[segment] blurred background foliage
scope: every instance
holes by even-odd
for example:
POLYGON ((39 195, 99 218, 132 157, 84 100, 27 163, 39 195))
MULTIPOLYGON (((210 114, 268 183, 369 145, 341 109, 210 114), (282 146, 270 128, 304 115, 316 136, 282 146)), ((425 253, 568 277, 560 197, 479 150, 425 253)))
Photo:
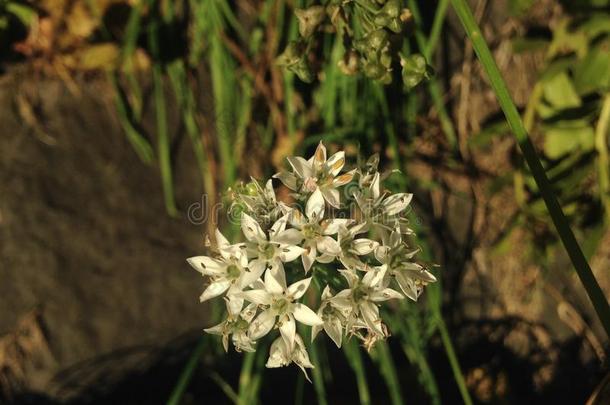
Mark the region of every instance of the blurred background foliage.
MULTIPOLYGON (((341 360, 321 338, 310 349, 315 366, 312 389, 295 370, 283 370, 294 389, 285 401, 306 402, 315 397, 319 403, 443 403, 460 402, 497 403, 564 398, 581 402, 589 396, 607 368, 604 334, 578 290, 536 186, 520 156, 470 47, 445 0, 432 2, 405 0, 400 4, 410 11, 410 23, 401 28, 400 52, 404 55, 423 55, 428 66, 420 69, 427 79, 407 90, 395 60, 388 73, 394 80, 370 81, 364 74, 344 75, 345 41, 325 23, 307 46, 307 74, 282 69, 276 58, 300 35, 294 9, 313 5, 310 1, 146 0, 44 0, 27 2, 3 0, 0 4, 0 50, 5 71, 21 63, 37 75, 58 77, 73 94, 79 94, 81 78, 101 78, 109 84, 122 132, 143 164, 157 167, 167 215, 183 218, 189 203, 176 197, 178 145, 188 143, 200 179, 193 187, 207 195, 207 209, 227 201, 222 192, 253 176, 261 180, 283 167, 286 155, 308 155, 321 140, 335 149, 346 149, 351 158, 378 152, 385 168, 401 170, 389 178, 392 188, 417 193, 412 219, 428 261, 439 263, 439 282, 429 287, 419 303, 401 303, 386 315, 394 337, 368 354, 353 341, 344 347, 341 360), (558 388, 573 375, 562 366, 588 370, 569 395, 558 388), (575 357, 559 361, 567 339, 555 333, 567 329, 576 340, 575 357), (342 395, 353 379, 358 390, 342 395), (537 291, 552 300, 550 304, 534 297, 537 291), (342 373, 349 366, 353 375, 342 373)), ((510 0, 501 4, 482 0, 471 2, 533 138, 563 206, 608 293, 610 190, 608 139, 610 123, 610 3, 603 0, 561 1, 510 0)), ((224 402, 255 403, 257 398, 270 398, 264 386, 272 383, 263 367, 265 351, 229 359, 239 367, 216 366, 225 361, 218 340, 206 337, 198 343, 172 394, 172 403, 179 403, 198 381, 192 379, 203 351, 217 355, 204 373, 224 402)), ((17 104, 19 117, 31 127, 38 128, 35 108, 25 100, 17 104)), ((357 0, 368 7, 382 7, 385 0, 357 0)), ((209 220, 201 230, 206 233, 221 225, 209 220)))

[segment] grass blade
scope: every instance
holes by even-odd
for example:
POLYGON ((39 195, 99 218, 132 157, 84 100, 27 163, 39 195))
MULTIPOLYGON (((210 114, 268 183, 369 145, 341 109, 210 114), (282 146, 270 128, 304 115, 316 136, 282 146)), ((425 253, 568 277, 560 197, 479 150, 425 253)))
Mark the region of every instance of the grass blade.
POLYGON ((536 150, 530 139, 515 105, 498 68, 477 24, 466 0, 451 0, 453 7, 457 14, 489 79, 496 96, 539 189, 549 213, 562 242, 604 328, 610 338, 610 307, 573 233, 553 190, 552 186, 538 157, 536 150))
POLYGON ((369 390, 367 381, 366 372, 362 358, 360 348, 353 339, 343 343, 343 349, 345 353, 346 357, 356 376, 357 387, 361 405, 368 405, 371 403, 369 390))
POLYGON ((180 405, 182 397, 191 380, 196 369, 200 358, 206 345, 206 340, 205 336, 202 336, 199 341, 196 347, 192 353, 177 382, 167 403, 167 405, 180 405))

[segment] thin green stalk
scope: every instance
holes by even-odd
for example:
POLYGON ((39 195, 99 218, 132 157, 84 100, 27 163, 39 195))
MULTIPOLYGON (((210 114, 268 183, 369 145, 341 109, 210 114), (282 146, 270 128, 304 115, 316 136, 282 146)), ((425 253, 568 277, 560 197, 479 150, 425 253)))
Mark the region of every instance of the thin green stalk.
POLYGON ((437 325, 440 332, 442 342, 450 363, 451 368, 457 385, 463 400, 466 405, 472 405, 473 402, 468 391, 462 371, 454 349, 452 341, 443 318, 439 316, 437 319, 437 325))
POLYGON ((203 145, 200 131, 195 118, 196 110, 195 99, 192 90, 188 84, 185 65, 182 60, 178 60, 171 63, 168 67, 168 72, 173 88, 174 92, 179 104, 186 131, 191 141, 198 166, 203 181, 206 194, 211 198, 214 196, 215 183, 203 145))
POLYGON ((440 0, 437 6, 429 36, 425 47, 422 52, 426 60, 430 60, 440 39, 440 35, 442 32, 447 10, 449 5, 449 0, 440 0))
POLYGON ((145 163, 150 164, 154 159, 154 152, 150 143, 143 134, 138 131, 132 123, 131 116, 127 101, 122 92, 115 73, 108 72, 108 79, 112 85, 115 95, 115 105, 117 109, 119 121, 129 141, 141 160, 145 163))
POLYGON ((366 375, 366 370, 365 370, 361 354, 360 349, 354 340, 344 342, 343 347, 346 357, 356 376, 357 387, 361 405, 368 405, 371 403, 369 390, 366 375))
MULTIPOLYGON (((162 66, 158 63, 154 63, 152 68, 153 72, 154 100, 155 100, 157 132, 157 144, 159 161, 166 209, 170 216, 176 216, 178 211, 175 204, 171 164, 170 147, 165 100, 165 95, 163 89, 163 85, 162 66)), ((157 27, 157 23, 151 23, 149 32, 152 51, 154 55, 158 50, 158 45, 156 35, 157 27)))
POLYGON ((249 399, 250 392, 250 388, 252 383, 252 370, 255 362, 256 356, 256 352, 250 352, 245 354, 243 359, 242 366, 239 378, 239 386, 238 390, 239 402, 241 404, 246 404, 249 399))
POLYGON ((194 372, 196 369, 200 358, 206 345, 206 340, 204 336, 202 336, 199 341, 195 349, 192 353, 175 386, 167 403, 167 405, 177 405, 181 403, 181 399, 193 376, 194 372))
POLYGON ((239 398, 237 394, 227 381, 222 378, 217 372, 211 372, 210 377, 219 387, 225 394, 234 404, 239 405, 239 398))
POLYGON ((535 149, 529 137, 516 107, 512 100, 505 83, 468 5, 466 0, 452 0, 452 4, 458 16, 489 79, 496 96, 534 178, 562 242, 583 285, 608 336, 610 337, 610 307, 572 231, 560 205, 553 191, 552 186, 538 157, 535 149))
POLYGON ((312 342, 310 349, 311 359, 315 367, 312 371, 313 382, 315 391, 317 396, 318 404, 323 405, 327 405, 326 392, 322 370, 320 366, 320 358, 316 344, 312 342))
POLYGON ((604 216, 606 222, 610 222, 610 163, 608 152, 608 145, 607 141, 610 119, 610 93, 607 93, 604 97, 600 116, 595 131, 595 144, 598 154, 598 168, 600 196, 602 204, 604 208, 604 216))
POLYGON ((380 371, 386 383, 390 396, 392 404, 399 405, 406 403, 403 399, 397 372, 389 347, 386 341, 380 341, 375 346, 375 356, 377 359, 380 371))
MULTIPOLYGON (((426 38, 420 27, 421 27, 422 21, 418 5, 416 0, 408 0, 408 5, 413 15, 416 25, 416 29, 415 36, 417 44, 427 61, 429 61, 441 30, 444 17, 446 13, 446 4, 444 11, 439 4, 435 17, 436 27, 433 28, 438 32, 432 32, 435 35, 434 42, 426 38)), ((427 84, 428 90, 432 99, 433 104, 437 112, 442 129, 451 147, 453 148, 457 147, 457 136, 451 119, 444 103, 442 90, 438 82, 435 78, 431 78, 427 84)))

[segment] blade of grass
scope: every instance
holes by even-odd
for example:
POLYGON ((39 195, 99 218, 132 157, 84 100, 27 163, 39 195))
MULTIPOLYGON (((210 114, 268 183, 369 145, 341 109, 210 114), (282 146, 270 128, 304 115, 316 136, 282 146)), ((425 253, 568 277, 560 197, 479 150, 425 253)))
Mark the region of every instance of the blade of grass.
MULTIPOLYGON (((451 119, 444 103, 442 90, 438 81, 433 77, 427 83, 428 91, 432 99, 433 104, 435 108, 443 131, 451 148, 457 148, 457 136, 451 119)), ((424 34, 421 30, 422 20, 416 0, 408 0, 408 6, 414 17, 416 29, 415 36, 417 44, 427 61, 430 61, 434 48, 438 39, 434 39, 435 42, 427 40, 424 34)), ((435 20, 437 26, 435 28, 439 33, 432 32, 438 37, 439 36, 446 9, 445 11, 439 6, 436 11, 435 20)))
POLYGON ((225 394, 234 404, 239 405, 239 398, 237 394, 227 381, 222 378, 217 372, 211 372, 210 377, 219 387, 225 394))
POLYGON ((359 397, 361 405, 368 405, 371 403, 365 368, 363 362, 359 347, 353 339, 343 343, 343 349, 349 364, 355 373, 359 397))
POLYGON ((442 317, 437 317, 436 321, 446 353, 448 357, 453 374, 463 400, 466 405, 472 405, 472 400, 468 391, 463 374, 461 371, 460 365, 455 352, 452 341, 445 323, 442 317))
POLYGON ((384 379, 389 392, 392 404, 396 405, 400 405, 405 403, 403 399, 397 372, 389 347, 386 341, 381 341, 376 343, 372 357, 377 361, 380 371, 380 372, 384 379))
POLYGON ((167 212, 170 216, 174 217, 179 213, 175 204, 174 196, 170 150, 170 145, 166 114, 165 95, 163 89, 163 72, 162 65, 158 62, 160 52, 158 38, 158 22, 157 18, 153 18, 148 27, 149 42, 150 50, 154 60, 152 68, 153 77, 154 97, 156 113, 157 147, 165 204, 167 212))
POLYGON ((111 84, 115 95, 115 104, 118 114, 119 121, 123 130, 125 133, 128 140, 142 161, 148 164, 152 163, 154 159, 154 152, 150 143, 143 134, 136 129, 132 122, 129 108, 123 92, 122 92, 115 73, 111 73, 109 72, 107 77, 111 84))
POLYGON ((607 93, 603 98, 602 108, 598 122, 595 129, 595 144, 598 154, 598 170, 600 195, 602 204, 605 212, 605 221, 610 223, 610 160, 608 154, 608 145, 607 141, 610 119, 610 93, 607 93))
POLYGON ((167 405, 180 405, 182 397, 191 380, 196 369, 200 358, 206 346, 206 337, 202 336, 197 344, 181 374, 167 402, 167 405))
POLYGON ((553 190, 552 186, 539 159, 535 148, 530 139, 499 70, 477 24, 466 0, 451 0, 452 5, 458 16, 489 79, 496 96, 534 178, 562 242, 582 283, 607 334, 610 338, 610 307, 573 233, 553 190))
POLYGON ((313 379, 314 389, 316 393, 318 402, 321 405, 327 405, 328 403, 326 397, 326 391, 324 383, 324 379, 322 370, 320 366, 320 358, 317 347, 318 344, 312 343, 310 347, 310 352, 313 363, 315 367, 312 371, 312 375, 313 379))

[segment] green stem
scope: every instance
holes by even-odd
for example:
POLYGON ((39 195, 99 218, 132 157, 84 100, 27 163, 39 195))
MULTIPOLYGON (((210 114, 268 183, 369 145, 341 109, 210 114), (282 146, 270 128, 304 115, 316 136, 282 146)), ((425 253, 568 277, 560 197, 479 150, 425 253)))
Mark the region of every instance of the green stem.
POLYGON ((610 183, 609 162, 607 138, 608 134, 610 118, 610 93, 607 93, 604 97, 599 120, 595 130, 595 144, 598 154, 598 169, 600 196, 602 204, 604 208, 604 214, 606 222, 609 222, 610 218, 610 183))
MULTIPOLYGON (((447 5, 439 4, 434 20, 433 31, 429 40, 427 39, 421 29, 422 20, 416 0, 408 0, 408 5, 413 15, 417 27, 415 35, 417 45, 427 61, 431 58, 433 51, 441 31, 446 11, 447 5)), ((453 148, 457 147, 457 136, 450 117, 445 106, 443 99, 442 90, 438 82, 435 78, 431 78, 427 84, 428 90, 435 108, 437 112, 442 129, 451 147, 453 148)))
POLYGON ((422 51, 424 56, 426 60, 430 60, 438 43, 441 34, 449 3, 449 0, 440 0, 435 13, 431 30, 426 45, 422 51))
POLYGON ((448 357, 455 380, 463 400, 466 405, 472 405, 472 400, 468 391, 460 365, 444 320, 439 316, 437 319, 437 324, 441 335, 441 339, 446 353, 448 357))
POLYGON ((399 405, 406 403, 403 399, 397 371, 388 345, 386 341, 376 343, 375 352, 380 371, 385 380, 390 396, 392 404, 399 405))
POLYGON ((610 307, 572 231, 553 190, 552 186, 538 157, 535 149, 522 122, 518 111, 512 100, 505 83, 468 5, 466 0, 450 0, 457 14, 489 79, 500 105, 521 149, 523 155, 537 184, 544 201, 562 242, 607 334, 610 338, 610 307))
POLYGON ((365 371, 360 349, 356 343, 352 340, 350 341, 344 342, 343 347, 346 357, 356 376, 357 387, 361 405, 368 405, 371 403, 369 390, 365 371))
POLYGON ((181 403, 181 399, 192 378, 204 349, 206 341, 205 337, 201 337, 195 349, 191 355, 178 380, 166 405, 177 405, 181 403))

